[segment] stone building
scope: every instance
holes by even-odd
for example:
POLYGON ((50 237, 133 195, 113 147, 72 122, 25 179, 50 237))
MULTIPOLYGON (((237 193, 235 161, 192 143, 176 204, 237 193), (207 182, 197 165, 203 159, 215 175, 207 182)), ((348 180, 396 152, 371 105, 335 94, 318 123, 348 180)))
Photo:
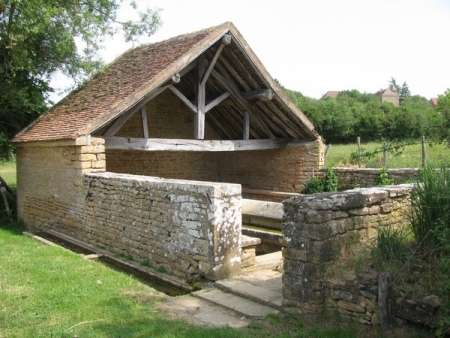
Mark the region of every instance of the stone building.
POLYGON ((399 94, 395 88, 395 87, 392 86, 386 89, 380 89, 376 94, 379 98, 381 102, 390 102, 395 106, 399 106, 400 103, 399 98, 399 94))
POLYGON ((200 274, 215 279, 238 273, 240 268, 240 201, 242 194, 264 192, 299 192, 312 175, 323 166, 323 145, 312 124, 287 97, 266 70, 233 24, 225 23, 218 26, 129 50, 14 137, 12 141, 17 148, 18 196, 18 216, 30 227, 42 230, 52 229, 109 250, 132 256, 134 260, 146 261, 155 266, 163 265, 167 271, 180 275, 200 274))

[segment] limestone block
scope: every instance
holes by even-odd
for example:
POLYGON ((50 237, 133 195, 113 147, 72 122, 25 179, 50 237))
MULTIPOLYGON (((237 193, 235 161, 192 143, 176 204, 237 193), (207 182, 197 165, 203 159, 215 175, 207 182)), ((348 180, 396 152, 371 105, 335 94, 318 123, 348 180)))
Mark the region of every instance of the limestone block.
POLYGON ((339 300, 338 303, 339 308, 352 312, 361 313, 365 313, 366 311, 366 309, 362 306, 361 305, 350 302, 343 300, 339 300))

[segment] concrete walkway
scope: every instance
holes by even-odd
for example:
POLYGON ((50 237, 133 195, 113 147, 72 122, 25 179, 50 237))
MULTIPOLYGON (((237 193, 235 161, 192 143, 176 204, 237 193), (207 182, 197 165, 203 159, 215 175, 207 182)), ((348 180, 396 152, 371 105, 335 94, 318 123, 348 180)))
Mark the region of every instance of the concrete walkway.
POLYGON ((215 282, 213 287, 182 296, 172 298, 161 304, 161 308, 173 316, 197 325, 214 326, 228 326, 237 328, 246 326, 253 320, 263 318, 269 314, 276 314, 281 310, 282 296, 282 275, 281 271, 282 265, 281 251, 272 254, 257 256, 255 266, 242 270, 242 275, 215 282))

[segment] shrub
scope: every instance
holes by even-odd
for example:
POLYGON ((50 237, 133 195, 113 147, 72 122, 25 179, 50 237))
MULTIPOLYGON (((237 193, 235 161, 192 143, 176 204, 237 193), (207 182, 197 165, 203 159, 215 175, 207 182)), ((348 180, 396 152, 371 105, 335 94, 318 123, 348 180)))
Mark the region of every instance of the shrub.
POLYGON ((303 191, 304 194, 311 194, 323 192, 330 192, 338 190, 338 177, 335 171, 330 168, 326 168, 325 173, 325 178, 319 178, 315 177, 306 182, 306 187, 303 191))
POLYGON ((394 179, 390 178, 388 173, 386 167, 382 167, 379 174, 377 178, 376 185, 379 186, 391 185, 394 184, 394 179))
POLYGON ((307 181, 306 186, 306 187, 303 191, 303 193, 307 194, 311 194, 323 192, 324 190, 324 180, 320 178, 316 177, 307 181))
POLYGON ((337 191, 338 189, 338 177, 335 171, 331 168, 326 168, 324 182, 324 191, 330 192, 337 191))

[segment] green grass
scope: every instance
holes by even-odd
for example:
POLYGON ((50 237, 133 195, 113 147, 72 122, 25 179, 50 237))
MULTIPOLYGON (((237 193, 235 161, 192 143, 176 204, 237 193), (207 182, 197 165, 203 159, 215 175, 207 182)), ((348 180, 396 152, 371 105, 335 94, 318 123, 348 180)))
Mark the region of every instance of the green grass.
MULTIPOLYGON (((387 168, 418 168, 422 166, 422 149, 420 144, 410 146, 406 146, 400 155, 396 156, 388 153, 387 164, 387 168)), ((350 157, 352 153, 357 151, 357 146, 355 142, 354 144, 338 145, 332 145, 332 146, 325 160, 325 164, 332 167, 337 166, 343 167, 348 166, 356 167, 356 163, 350 163, 350 157)), ((450 148, 445 144, 439 144, 431 147, 427 145, 427 161, 435 166, 439 166, 443 163, 447 162, 450 157, 450 148)), ((363 162, 363 167, 379 168, 383 166, 383 156, 382 153, 376 157, 363 162)), ((362 144, 361 147, 367 151, 372 151, 376 148, 382 147, 382 143, 373 143, 362 144)))
POLYGON ((248 328, 237 330, 229 328, 209 328, 192 326, 181 321, 171 320, 157 308, 156 304, 165 300, 166 296, 126 274, 112 270, 98 262, 86 260, 71 252, 58 247, 50 247, 21 234, 24 229, 17 223, 11 226, 0 226, 0 337, 113 337, 300 337, 375 337, 375 333, 369 335, 360 333, 366 328, 352 323, 325 318, 315 322, 298 318, 288 314, 272 316, 266 320, 252 323, 248 328))
POLYGON ((16 165, 15 161, 11 161, 7 162, 0 162, 0 175, 7 183, 10 187, 15 187, 17 179, 16 174, 16 165))

